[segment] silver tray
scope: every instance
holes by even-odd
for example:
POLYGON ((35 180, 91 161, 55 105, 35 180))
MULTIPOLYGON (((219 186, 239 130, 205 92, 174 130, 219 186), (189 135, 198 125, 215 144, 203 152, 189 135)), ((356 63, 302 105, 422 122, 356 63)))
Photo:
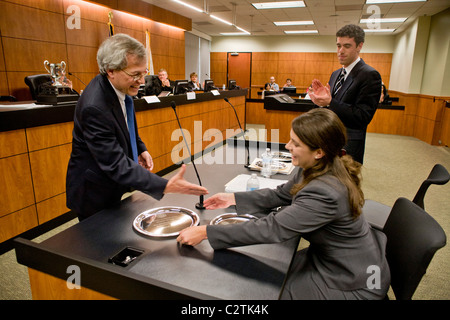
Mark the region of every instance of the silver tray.
POLYGON ((180 231, 188 227, 198 225, 200 221, 199 216, 194 211, 180 207, 161 207, 155 208, 143 212, 138 215, 133 222, 133 226, 135 230, 144 235, 155 237, 168 237, 177 236, 180 231))
POLYGON ((226 213, 215 217, 212 221, 211 219, 210 225, 220 225, 235 224, 244 222, 255 219, 259 219, 258 218, 249 214, 243 214, 239 215, 236 213, 226 213))

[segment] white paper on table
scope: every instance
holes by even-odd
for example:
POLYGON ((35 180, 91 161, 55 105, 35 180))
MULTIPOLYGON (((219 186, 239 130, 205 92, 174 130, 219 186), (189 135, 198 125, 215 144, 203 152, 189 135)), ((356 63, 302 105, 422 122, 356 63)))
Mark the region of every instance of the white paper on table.
POLYGON ((148 104, 153 103, 160 102, 159 98, 155 95, 150 95, 152 96, 145 96, 143 97, 148 104))
MULTIPOLYGON (((246 191, 247 183, 251 176, 252 175, 246 174, 240 174, 227 183, 225 185, 225 192, 237 192, 246 191)), ((260 189, 267 188, 275 189, 278 186, 287 182, 288 180, 271 179, 257 176, 260 185, 260 189)))
POLYGON ((195 100, 196 98, 196 93, 194 92, 187 92, 187 100, 195 100))

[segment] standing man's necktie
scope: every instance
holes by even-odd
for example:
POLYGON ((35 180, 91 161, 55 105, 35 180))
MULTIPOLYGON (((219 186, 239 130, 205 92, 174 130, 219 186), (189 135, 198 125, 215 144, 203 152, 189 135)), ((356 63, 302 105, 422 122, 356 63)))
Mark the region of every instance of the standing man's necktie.
POLYGON ((128 127, 130 138, 132 149, 133 155, 133 159, 137 164, 138 162, 138 156, 136 139, 136 135, 134 118, 134 114, 133 101, 131 97, 127 95, 126 94, 125 102, 127 118, 128 127))
POLYGON ((342 86, 342 85, 345 80, 346 70, 344 69, 343 68, 339 76, 334 89, 333 96, 335 96, 338 91, 342 86))

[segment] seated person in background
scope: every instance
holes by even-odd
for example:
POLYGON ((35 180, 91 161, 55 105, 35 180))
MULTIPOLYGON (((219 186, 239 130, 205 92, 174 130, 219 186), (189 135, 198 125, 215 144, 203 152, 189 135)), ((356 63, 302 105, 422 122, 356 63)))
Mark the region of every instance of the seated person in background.
POLYGON ((264 90, 262 92, 261 98, 264 99, 265 97, 265 95, 272 95, 277 93, 277 92, 273 90, 270 84, 271 83, 266 83, 264 86, 264 90))
POLYGON ((260 214, 261 218, 237 224, 221 225, 205 225, 186 228, 180 232, 177 241, 182 244, 195 246, 206 239, 214 250, 265 243, 278 243, 300 236, 310 242, 310 246, 297 252, 293 258, 280 299, 384 299, 390 284, 390 273, 385 254, 386 237, 382 232, 372 229, 362 213, 364 195, 361 189, 361 165, 347 155, 340 157, 341 151, 346 142, 346 128, 335 113, 325 108, 316 108, 295 118, 291 123, 290 140, 286 147, 292 155, 292 163, 300 169, 289 181, 275 189, 268 188, 245 192, 227 193, 219 193, 205 200, 204 204, 207 209, 227 208, 234 205, 237 213, 260 214), (369 271, 370 266, 378 266, 380 275, 376 286, 368 286, 369 271), (281 211, 271 211, 281 206, 281 211))
POLYGON ((388 94, 386 86, 382 82, 381 94, 379 102, 379 104, 391 105, 393 103, 390 100, 389 94, 388 94))
POLYGON ((73 86, 72 81, 67 78, 65 72, 62 72, 62 75, 60 79, 61 84, 64 86, 70 87, 70 89, 73 89, 73 86))
POLYGON ((164 69, 160 69, 158 73, 158 77, 153 79, 152 83, 147 87, 146 86, 145 94, 148 95, 159 95, 162 91, 166 91, 173 92, 174 82, 168 79, 168 75, 166 70, 164 69))
POLYGON ((283 86, 283 88, 288 87, 296 87, 292 84, 292 80, 289 78, 285 80, 287 81, 286 82, 283 86))
POLYGON ((279 86, 276 82, 275 84, 275 80, 274 76, 271 76, 270 78, 270 82, 268 83, 270 87, 270 90, 277 91, 277 93, 280 89, 279 90, 279 86))
POLYGON ((189 84, 191 88, 193 88, 194 91, 199 90, 203 90, 201 84, 199 82, 197 73, 193 72, 190 75, 190 79, 189 84))

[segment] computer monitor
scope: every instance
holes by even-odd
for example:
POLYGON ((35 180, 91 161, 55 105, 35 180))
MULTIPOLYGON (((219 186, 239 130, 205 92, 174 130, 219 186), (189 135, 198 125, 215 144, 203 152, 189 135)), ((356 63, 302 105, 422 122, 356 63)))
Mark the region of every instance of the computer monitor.
POLYGON ((296 91, 296 87, 283 87, 282 92, 285 93, 294 93, 295 95, 296 91))
POLYGON ((265 90, 264 92, 264 96, 275 95, 279 93, 277 91, 273 91, 265 90))
POLYGON ((209 80, 205 80, 204 85, 204 92, 208 92, 212 90, 217 89, 214 85, 214 81, 211 79, 207 79, 209 80))
POLYGON ((231 80, 231 78, 228 82, 228 90, 233 90, 237 88, 236 81, 237 80, 231 80))
POLYGON ((189 84, 188 80, 176 80, 175 82, 174 91, 174 95, 181 94, 183 94, 187 92, 192 91, 192 89, 189 85, 189 84))

